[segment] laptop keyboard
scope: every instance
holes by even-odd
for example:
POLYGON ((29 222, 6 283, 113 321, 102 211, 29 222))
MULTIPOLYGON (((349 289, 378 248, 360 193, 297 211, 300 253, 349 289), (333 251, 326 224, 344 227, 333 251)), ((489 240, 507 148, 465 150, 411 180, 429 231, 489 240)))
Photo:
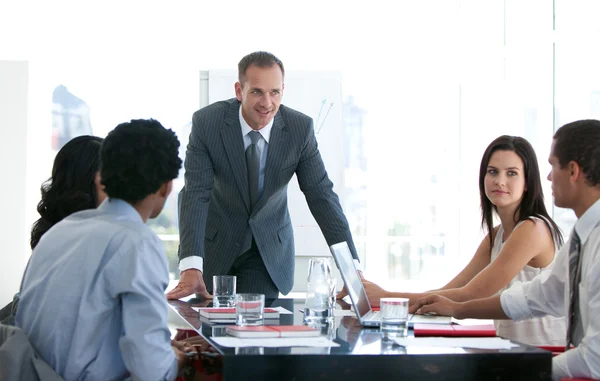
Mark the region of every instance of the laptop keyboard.
POLYGON ((381 316, 380 311, 372 311, 368 316, 367 320, 370 321, 379 321, 381 320, 381 316))

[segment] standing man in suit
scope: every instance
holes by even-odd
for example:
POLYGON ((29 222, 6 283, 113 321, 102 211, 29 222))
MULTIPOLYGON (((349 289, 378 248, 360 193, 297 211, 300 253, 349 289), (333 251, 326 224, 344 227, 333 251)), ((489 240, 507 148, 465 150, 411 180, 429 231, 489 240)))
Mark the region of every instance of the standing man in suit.
POLYGON ((196 293, 209 298, 212 291, 212 275, 237 275, 237 292, 253 292, 265 294, 266 298, 277 298, 280 292, 287 295, 294 284, 294 236, 287 203, 287 186, 294 172, 311 211, 329 245, 344 241, 348 242, 354 258, 358 259, 347 221, 318 149, 311 118, 281 104, 284 87, 284 68, 282 62, 270 52, 254 52, 242 58, 238 65, 239 81, 235 83, 236 98, 214 103, 195 113, 185 161, 185 185, 179 195, 180 261, 181 278, 177 287, 166 295, 172 300, 196 293))

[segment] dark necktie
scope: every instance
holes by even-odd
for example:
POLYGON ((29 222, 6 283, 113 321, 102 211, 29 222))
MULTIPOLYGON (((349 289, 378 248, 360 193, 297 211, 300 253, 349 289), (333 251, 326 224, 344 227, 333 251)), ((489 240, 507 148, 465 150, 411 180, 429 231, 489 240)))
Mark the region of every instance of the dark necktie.
POLYGON ((578 295, 579 287, 579 283, 581 276, 581 260, 580 249, 581 245, 579 237, 574 229, 572 235, 569 253, 569 272, 570 300, 568 320, 567 334, 566 349, 568 350, 573 342, 575 329, 578 323, 579 309, 579 299, 578 295))
POLYGON ((251 211, 255 206, 259 197, 259 181, 260 159, 260 152, 257 144, 261 137, 260 133, 256 131, 252 131, 247 135, 251 138, 251 143, 246 150, 246 155, 248 175, 249 193, 250 199, 251 211))

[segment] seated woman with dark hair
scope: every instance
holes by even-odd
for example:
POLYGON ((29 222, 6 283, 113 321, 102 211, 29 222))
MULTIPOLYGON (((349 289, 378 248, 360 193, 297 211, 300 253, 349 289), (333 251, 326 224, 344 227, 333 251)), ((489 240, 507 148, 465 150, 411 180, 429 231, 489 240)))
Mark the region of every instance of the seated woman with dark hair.
MULTIPOLYGON (((71 214, 82 210, 96 208, 106 197, 101 184, 99 172, 100 162, 100 147, 103 139, 98 137, 85 135, 74 138, 62 147, 55 157, 51 177, 41 185, 41 199, 36 208, 41 217, 32 225, 30 243, 32 251, 44 234, 54 225, 71 214)), ((19 297, 18 293, 12 302, 0 310, 0 322, 7 324, 13 324, 19 297)))
MULTIPOLYGON (((381 297, 396 296, 410 298, 412 304, 422 298, 435 294, 460 302, 489 297, 506 289, 518 282, 526 282, 538 275, 550 272, 556 254, 563 242, 559 228, 549 215, 545 207, 537 158, 531 145, 525 138, 504 135, 497 138, 487 148, 480 163, 479 184, 483 228, 489 233, 481 242, 474 256, 464 269, 442 288, 421 293, 388 292, 372 282, 364 281, 366 291, 371 304, 378 305, 381 297), (498 217, 500 223, 494 227, 494 215, 498 217)), ((564 319, 550 316, 517 321, 499 319, 494 322, 499 336, 531 345, 565 345, 566 329, 564 319)))

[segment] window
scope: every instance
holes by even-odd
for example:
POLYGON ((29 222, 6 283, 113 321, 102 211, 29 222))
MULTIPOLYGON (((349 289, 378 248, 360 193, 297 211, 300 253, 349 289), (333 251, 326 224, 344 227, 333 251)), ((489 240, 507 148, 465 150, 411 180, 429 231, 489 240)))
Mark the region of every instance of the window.
MULTIPOLYGON (((549 2, 470 1, 450 2, 441 0, 429 2, 364 3, 360 8, 345 2, 319 3, 319 7, 289 5, 298 16, 288 19, 279 7, 261 10, 260 20, 277 20, 272 30, 253 29, 255 15, 251 9, 223 19, 206 15, 229 14, 223 4, 202 5, 185 2, 160 9, 142 5, 146 18, 137 17, 141 9, 124 5, 120 15, 82 16, 70 48, 57 46, 52 58, 31 58, 30 155, 28 174, 29 221, 34 221, 39 185, 48 175, 53 155, 51 93, 60 84, 87 104, 92 133, 103 136, 119 123, 134 118, 154 118, 176 131, 182 143, 182 158, 189 134, 191 117, 199 103, 199 70, 215 69, 235 70, 238 59, 254 50, 267 49, 280 57, 288 70, 334 70, 343 73, 344 159, 343 204, 367 277, 393 289, 420 290, 442 286, 468 262, 483 237, 479 216, 478 169, 481 156, 488 143, 501 134, 523 135, 535 146, 543 176, 550 170, 547 162, 553 129, 571 120, 600 116, 600 55, 594 47, 599 36, 592 18, 598 10, 595 2, 576 3, 557 0, 555 10, 549 2), (106 18, 116 17, 113 28, 106 28, 106 18), (159 20, 160 28, 145 24, 146 20, 159 20), (126 19, 129 26, 126 30, 117 26, 126 19)), ((183 172, 161 217, 150 223, 165 242, 173 278, 177 278, 177 192, 182 186, 183 172)), ((567 233, 575 219, 570 211, 554 210, 557 221, 567 233)), ((68 19, 52 9, 57 25, 67 25, 68 19)), ((543 181, 548 207, 552 205, 549 181, 543 181)), ((33 47, 41 51, 45 41, 42 37, 33 47)), ((64 31, 48 31, 58 39, 64 31)))

